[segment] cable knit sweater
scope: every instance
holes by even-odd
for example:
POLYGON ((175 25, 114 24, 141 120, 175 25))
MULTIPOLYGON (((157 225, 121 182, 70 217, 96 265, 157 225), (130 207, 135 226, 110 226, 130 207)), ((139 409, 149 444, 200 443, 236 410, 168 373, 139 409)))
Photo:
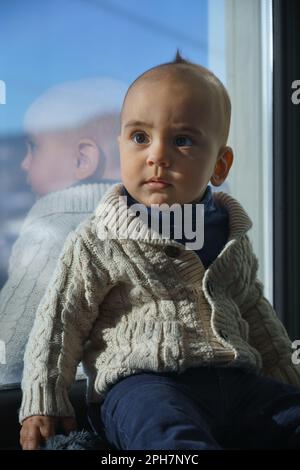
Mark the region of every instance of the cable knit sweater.
POLYGON ((186 248, 178 241, 164 238, 156 232, 151 231, 141 218, 135 215, 121 195, 122 183, 113 186, 102 199, 92 215, 68 236, 51 281, 39 306, 26 350, 22 388, 23 394, 19 417, 20 422, 30 415, 74 416, 74 410, 69 400, 69 390, 74 379, 78 362, 82 359, 88 377, 87 402, 101 402, 109 389, 121 378, 142 371, 174 371, 181 374, 186 368, 202 365, 221 365, 225 367, 239 367, 292 384, 300 386, 300 367, 291 363, 292 347, 287 332, 263 293, 263 284, 257 279, 258 260, 254 253, 247 232, 252 226, 251 220, 239 202, 225 192, 215 192, 213 196, 216 203, 226 208, 229 214, 230 233, 226 245, 207 269, 193 250, 186 248), (115 237, 116 219, 112 215, 118 209, 119 236, 115 237))
POLYGON ((6 365, 0 364, 0 385, 20 383, 22 378, 24 350, 34 319, 37 308, 53 272, 67 235, 94 211, 101 198, 110 187, 111 183, 98 183, 96 184, 88 184, 74 185, 66 189, 49 193, 37 200, 25 218, 18 238, 13 246, 9 262, 8 279, 0 293, 0 339, 6 343, 6 365))

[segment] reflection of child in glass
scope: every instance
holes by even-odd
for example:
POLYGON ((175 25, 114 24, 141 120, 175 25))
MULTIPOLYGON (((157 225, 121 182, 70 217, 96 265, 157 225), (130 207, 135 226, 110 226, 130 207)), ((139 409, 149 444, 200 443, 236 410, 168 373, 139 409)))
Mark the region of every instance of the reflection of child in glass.
POLYGON ((19 235, 12 248, 9 263, 8 278, 0 293, 0 340, 4 341, 6 346, 6 364, 0 364, 0 385, 20 383, 23 370, 23 358, 26 344, 34 319, 37 308, 53 272, 67 235, 92 213, 102 197, 115 181, 116 168, 119 164, 119 152, 117 140, 119 133, 119 113, 126 89, 123 83, 114 79, 98 77, 63 83, 48 89, 31 104, 25 115, 24 126, 28 139, 27 152, 21 165, 27 176, 27 181, 36 197, 36 201, 24 220, 19 235))
POLYGON ((121 98, 125 91, 124 85, 117 80, 106 78, 92 78, 61 84, 49 89, 34 102, 26 112, 24 125, 28 136, 27 142, 28 150, 21 166, 27 174, 27 180, 35 194, 40 197, 54 191, 58 191, 79 183, 99 183, 103 178, 114 180, 119 179, 119 154, 115 141, 115 136, 119 129, 118 115, 120 110, 121 98))
POLYGON ((25 354, 25 367, 22 385, 23 395, 19 418, 22 424, 21 443, 24 449, 37 448, 41 439, 53 434, 59 421, 67 431, 75 427, 74 413, 68 394, 79 361, 83 359, 88 381, 89 419, 95 430, 105 435, 113 449, 217 449, 235 447, 300 447, 300 368, 292 363, 292 347, 287 332, 263 293, 263 286, 257 277, 258 262, 247 233, 252 223, 244 209, 236 199, 221 191, 212 194, 208 181, 217 187, 225 180, 233 161, 233 150, 226 145, 230 120, 230 101, 224 86, 209 70, 183 60, 178 53, 173 62, 155 67, 141 75, 130 87, 123 104, 121 119, 120 149, 122 181, 108 191, 91 217, 69 236, 49 288, 40 306, 25 354), (205 245, 198 251, 185 248, 185 240, 154 235, 144 220, 129 208, 134 201, 144 204, 151 216, 151 204, 205 204, 205 245), (116 238, 114 212, 118 209, 118 234, 116 238))

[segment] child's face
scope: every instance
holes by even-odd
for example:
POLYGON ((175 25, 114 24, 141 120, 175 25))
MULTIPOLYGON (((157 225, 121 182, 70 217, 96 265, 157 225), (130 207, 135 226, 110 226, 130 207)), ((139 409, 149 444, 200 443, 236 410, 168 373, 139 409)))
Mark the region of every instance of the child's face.
POLYGON ((27 152, 25 157, 21 164, 22 169, 27 172, 27 181, 31 186, 33 192, 40 196, 44 195, 52 191, 63 189, 74 183, 76 170, 76 160, 74 156, 73 148, 71 143, 64 133, 53 132, 51 133, 41 133, 37 135, 29 135, 27 141, 27 152))
POLYGON ((188 203, 203 195, 207 185, 214 171, 220 147, 219 138, 220 119, 213 105, 214 101, 208 88, 202 88, 193 84, 187 84, 174 80, 167 79, 155 81, 144 81, 135 85, 128 94, 122 114, 121 133, 119 139, 121 178, 129 193, 138 201, 146 205, 157 204, 188 203), (146 183, 152 177, 162 178, 168 185, 162 185, 146 183))

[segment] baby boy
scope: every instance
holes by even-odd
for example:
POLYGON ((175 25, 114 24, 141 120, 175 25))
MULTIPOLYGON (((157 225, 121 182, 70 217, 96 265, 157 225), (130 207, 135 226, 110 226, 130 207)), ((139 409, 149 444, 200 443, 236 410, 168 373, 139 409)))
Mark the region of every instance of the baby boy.
POLYGON ((24 357, 23 395, 19 418, 22 425, 20 441, 23 449, 38 449, 41 440, 53 435, 59 423, 68 431, 75 428, 75 413, 69 398, 69 391, 75 377, 77 364, 82 360, 88 378, 87 395, 89 419, 94 429, 105 436, 113 449, 218 449, 234 447, 300 447, 300 367, 292 363, 292 346, 286 330, 263 293, 263 285, 257 278, 258 262, 247 233, 253 224, 238 200, 221 191, 212 194, 208 181, 217 187, 225 181, 233 161, 233 150, 226 145, 230 123, 230 100, 224 86, 209 70, 185 60, 177 53, 175 60, 148 70, 132 83, 125 97, 121 114, 120 151, 121 183, 117 183, 106 193, 90 218, 69 235, 46 293, 39 306, 24 357), (186 247, 185 235, 166 237, 151 229, 148 222, 132 208, 134 203, 143 204, 151 219, 152 209, 165 204, 196 207, 204 203, 204 247, 194 250, 186 247))

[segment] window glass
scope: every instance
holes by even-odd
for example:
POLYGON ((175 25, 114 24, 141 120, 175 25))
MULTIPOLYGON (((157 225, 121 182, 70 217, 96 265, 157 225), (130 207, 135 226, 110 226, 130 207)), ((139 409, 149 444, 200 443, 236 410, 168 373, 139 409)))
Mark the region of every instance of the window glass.
MULTIPOLYGON (((184 57, 210 68, 227 86, 233 101, 233 117, 230 143, 236 151, 232 172, 221 187, 213 187, 213 191, 225 191, 240 198, 257 223, 263 220, 268 204, 270 191, 264 189, 259 172, 267 169, 271 150, 262 139, 262 127, 256 122, 269 123, 271 116, 261 105, 261 98, 270 80, 270 69, 266 67, 263 81, 255 68, 265 56, 265 64, 269 63, 270 51, 263 50, 263 35, 268 35, 268 8, 262 11, 259 0, 250 2, 229 0, 151 0, 54 0, 50 2, 5 0, 1 4, 0 57, 0 171, 0 346, 0 387, 21 382, 24 349, 34 320, 36 310, 49 282, 67 235, 92 213, 97 203, 110 186, 120 179, 117 137, 119 129, 118 113, 127 87, 140 73, 153 66, 173 59, 178 47, 184 57), (254 141, 262 145, 251 151, 247 144, 254 141), (242 87, 244 69, 252 73, 242 87), (250 37, 252 27, 258 34, 256 40, 250 37), (248 54, 252 60, 247 69, 248 54), (251 194, 253 183, 256 192, 251 194), (251 100, 251 109, 246 108, 251 100)), ((253 228, 253 241, 261 260, 262 280, 270 279, 270 255, 265 242, 269 225, 263 228, 253 228)))

